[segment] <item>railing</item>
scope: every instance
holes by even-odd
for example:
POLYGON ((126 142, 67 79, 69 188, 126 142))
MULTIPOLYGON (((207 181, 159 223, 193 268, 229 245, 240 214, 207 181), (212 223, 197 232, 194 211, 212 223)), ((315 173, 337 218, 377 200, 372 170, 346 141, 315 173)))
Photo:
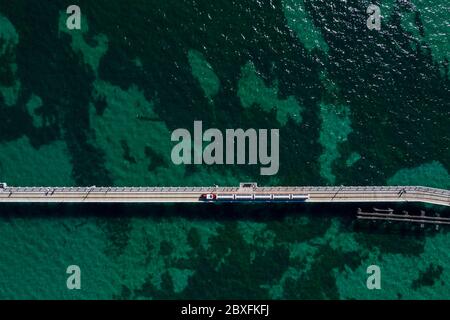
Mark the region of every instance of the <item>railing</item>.
POLYGON ((450 190, 439 189, 435 188, 418 186, 291 186, 255 187, 250 190, 237 187, 217 187, 213 186, 209 187, 98 187, 94 186, 88 187, 17 187, 0 184, 0 199, 5 201, 16 196, 23 199, 41 197, 58 196, 62 199, 66 193, 68 198, 84 197, 85 198, 104 195, 106 198, 108 194, 114 195, 117 199, 122 193, 124 197, 128 194, 140 194, 140 196, 150 196, 164 194, 168 195, 173 194, 196 195, 206 193, 280 193, 302 193, 310 195, 310 201, 324 201, 328 202, 339 201, 381 201, 385 200, 390 201, 418 201, 432 203, 437 203, 450 206, 450 190))
MULTIPOLYGON (((36 193, 55 192, 78 192, 83 193, 88 191, 97 193, 108 192, 161 192, 165 192, 169 193, 176 192, 205 192, 209 191, 226 192, 238 192, 240 187, 94 187, 87 187, 8 187, 0 188, 0 192, 36 193)), ((446 195, 450 196, 450 190, 440 189, 428 187, 416 186, 329 186, 298 186, 294 187, 288 186, 278 186, 274 187, 257 187, 253 192, 302 192, 321 193, 336 192, 341 193, 356 192, 360 193, 369 192, 384 192, 388 193, 397 192, 403 192, 407 194, 408 192, 433 194, 440 195, 446 195)))

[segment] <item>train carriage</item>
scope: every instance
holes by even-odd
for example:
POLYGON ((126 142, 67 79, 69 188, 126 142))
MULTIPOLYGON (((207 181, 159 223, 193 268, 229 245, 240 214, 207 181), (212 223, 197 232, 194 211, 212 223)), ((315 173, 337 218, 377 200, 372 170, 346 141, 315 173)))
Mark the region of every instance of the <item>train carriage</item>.
POLYGON ((301 202, 305 201, 310 198, 308 194, 291 194, 257 193, 250 194, 234 193, 209 193, 207 194, 201 194, 200 200, 208 202, 256 202, 260 201, 273 202, 301 202))

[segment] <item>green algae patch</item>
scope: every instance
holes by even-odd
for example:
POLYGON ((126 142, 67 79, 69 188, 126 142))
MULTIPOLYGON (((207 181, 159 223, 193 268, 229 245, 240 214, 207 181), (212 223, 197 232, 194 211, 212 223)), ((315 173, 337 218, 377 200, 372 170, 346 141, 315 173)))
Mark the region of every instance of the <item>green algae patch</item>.
POLYGON ((267 229, 267 225, 266 223, 250 221, 238 221, 238 229, 246 242, 251 245, 264 247, 265 248, 269 248, 273 247, 275 238, 276 238, 275 233, 267 229))
POLYGON ((271 288, 272 298, 303 299, 307 298, 322 299, 339 299, 339 294, 335 279, 337 272, 342 272, 345 270, 354 270, 359 266, 361 259, 361 247, 355 238, 353 232, 347 232, 339 218, 331 218, 330 223, 327 228, 323 230, 324 233, 307 241, 291 242, 288 244, 290 253, 290 266, 283 275, 279 285, 271 288), (316 288, 320 281, 322 288, 316 288))
POLYGON ((188 269, 169 268, 168 271, 170 275, 172 280, 174 293, 179 293, 181 292, 187 287, 189 278, 194 274, 194 271, 189 269, 188 269))
POLYGON ((69 186, 74 185, 72 178, 72 167, 69 154, 66 146, 64 142, 58 141, 43 146, 37 149, 32 146, 27 137, 23 137, 17 140, 1 144, 0 147, 0 174, 1 180, 6 182, 11 185, 17 185, 22 186, 26 185, 35 186, 69 186))
POLYGON ((361 159, 361 155, 360 154, 356 152, 352 152, 349 156, 346 161, 346 166, 349 167, 353 166, 355 163, 361 159))
POLYGON ((441 0, 433 1, 432 6, 428 0, 412 0, 412 9, 402 13, 401 25, 409 32, 411 33, 416 40, 421 42, 424 41, 428 44, 432 52, 434 60, 439 63, 443 63, 446 60, 450 60, 450 43, 449 39, 450 27, 449 21, 450 5, 448 0, 441 0))
MULTIPOLYGON (((81 30, 68 30, 65 25, 65 15, 60 13, 59 31, 67 34, 72 38, 71 46, 74 52, 80 54, 84 62, 91 67, 95 74, 94 88, 92 93, 93 99, 89 109, 90 115, 90 122, 94 132, 94 141, 105 154, 105 166, 113 179, 115 185, 134 185, 138 186, 159 185, 184 185, 189 183, 193 185, 204 185, 207 180, 213 183, 221 181, 225 184, 234 185, 239 181, 229 173, 211 173, 208 169, 200 168, 186 180, 186 171, 184 166, 175 166, 170 159, 171 150, 174 144, 170 141, 171 133, 165 124, 156 114, 153 110, 155 102, 147 100, 143 91, 135 85, 131 85, 125 90, 100 79, 98 73, 98 67, 101 59, 108 50, 108 38, 100 33, 92 37, 97 42, 97 46, 90 46, 85 39, 88 29, 87 19, 83 18, 81 30)), ((137 58, 132 61, 137 67, 143 67, 141 59, 137 58)), ((194 56, 198 57, 194 52, 194 56)))
POLYGON ((320 114, 322 122, 319 139, 319 142, 322 146, 324 151, 319 158, 321 176, 331 184, 335 184, 336 177, 332 170, 332 166, 335 160, 340 156, 338 148, 339 144, 346 142, 348 136, 352 131, 350 117, 350 109, 346 106, 320 103, 320 114))
POLYGON ((97 115, 94 107, 92 105, 90 119, 95 132, 96 141, 105 153, 106 167, 113 177, 116 185, 126 185, 131 182, 136 185, 155 185, 167 183, 171 180, 165 168, 170 161, 170 133, 163 122, 162 123, 153 111, 153 103, 146 100, 143 91, 132 85, 126 92, 121 88, 102 81, 95 81, 95 97, 106 101, 106 107, 101 115, 97 115), (165 135, 168 139, 160 139, 165 135))
MULTIPOLYGON (((446 233, 439 233, 432 237, 427 237, 424 246, 423 253, 416 256, 394 253, 384 253, 384 251, 375 250, 371 250, 369 255, 364 259, 359 267, 354 270, 345 269, 344 272, 336 274, 336 281, 339 291, 341 299, 396 299, 400 298, 407 299, 441 299, 448 296, 448 284, 450 280, 450 270, 447 268, 438 268, 436 273, 436 266, 430 270, 430 265, 435 266, 447 265, 450 257, 448 248, 450 244, 450 236, 446 233), (369 290, 366 286, 366 281, 369 276, 366 271, 369 265, 378 265, 381 270, 381 290, 369 290)), ((398 238, 394 241, 399 241, 398 238)))
POLYGON ((2 55, 6 53, 11 50, 11 48, 16 46, 19 42, 19 36, 15 28, 11 22, 7 18, 0 14, 0 55, 2 55))
POLYGON ((284 288, 288 285, 287 283, 291 281, 296 281, 313 270, 310 270, 315 260, 315 257, 320 248, 317 245, 311 241, 305 242, 299 242, 288 243, 287 247, 289 251, 289 260, 290 262, 288 268, 284 272, 279 280, 279 282, 271 286, 267 286, 269 293, 270 299, 281 299, 285 298, 284 288))
POLYGON ((171 133, 164 122, 160 120, 154 111, 154 102, 146 100, 144 92, 134 85, 124 91, 119 87, 103 81, 97 80, 94 84, 94 99, 105 101, 106 106, 99 116, 93 103, 90 108, 90 119, 95 135, 95 141, 105 154, 105 166, 113 178, 115 184, 124 186, 132 184, 137 186, 160 185, 202 185, 219 181, 225 184, 235 185, 238 179, 227 173, 212 173, 206 168, 200 168, 192 175, 185 177, 185 167, 173 164, 170 157, 173 145, 171 138, 171 133))
POLYGON ((109 42, 107 37, 103 34, 94 35, 93 39, 97 45, 93 46, 89 45, 85 39, 85 35, 89 29, 87 20, 83 14, 82 17, 81 30, 71 30, 67 29, 66 25, 66 21, 67 17, 65 13, 61 13, 59 20, 59 32, 68 34, 71 38, 71 46, 74 52, 81 55, 84 62, 91 67, 95 74, 98 75, 98 70, 101 58, 103 57, 108 50, 109 46, 109 42))
POLYGON ((12 106, 16 104, 21 87, 20 81, 16 78, 17 68, 15 51, 19 41, 19 36, 15 28, 8 19, 0 14, 0 96, 2 96, 4 101, 7 106, 12 106))
POLYGON ((134 60, 132 61, 134 65, 140 69, 143 69, 143 64, 142 60, 138 57, 134 58, 136 59, 132 59, 134 60))
POLYGON ((390 178, 387 180, 388 185, 418 185, 446 189, 450 189, 450 176, 448 172, 445 168, 440 162, 436 161, 432 161, 432 162, 424 164, 415 168, 407 169, 402 169, 400 170, 390 178))
MULTIPOLYGON (((15 80, 13 85, 11 86, 0 86, 0 93, 3 97, 4 101, 7 106, 12 106, 16 105, 20 91, 21 87, 21 84, 19 80, 15 80)), ((12 65, 13 73, 16 74, 17 67, 14 63, 14 65, 12 65)))
MULTIPOLYGON (((188 220, 182 219, 162 219, 156 222, 154 219, 138 218, 133 218, 131 222, 132 225, 128 243, 123 253, 116 258, 116 262, 124 272, 122 283, 131 289, 137 289, 143 286, 147 281, 160 290, 163 280, 163 276, 169 268, 174 268, 178 266, 174 262, 180 259, 187 259, 192 248, 190 247, 187 236, 190 228, 188 220), (161 254, 161 244, 171 248, 165 254, 161 254), (125 272, 132 269, 132 273, 125 272)), ((184 285, 180 284, 176 286, 180 288, 184 285)), ((184 277, 190 277, 185 272, 184 277)), ((172 271, 173 276, 178 275, 172 271)))
POLYGON ((196 266, 190 266, 191 261, 197 259, 196 250, 205 250, 205 246, 201 245, 202 241, 208 242, 210 238, 216 236, 220 224, 213 221, 194 221, 187 219, 175 217, 156 219, 149 217, 131 218, 131 229, 127 243, 122 253, 113 257, 114 262, 121 272, 122 284, 132 291, 141 291, 150 297, 154 297, 158 294, 157 290, 168 290, 168 296, 178 294, 187 288, 189 279, 195 275, 196 266), (192 231, 198 238, 198 242, 192 242, 192 231), (148 287, 154 288, 154 292, 147 292, 148 287), (166 285, 167 280, 171 284, 169 289, 166 285), (133 270, 132 274, 128 270, 133 270))
POLYGON ((255 105, 260 106, 265 112, 271 112, 274 108, 276 111, 276 116, 279 123, 285 125, 290 117, 297 125, 302 122, 301 112, 303 108, 298 103, 294 96, 290 96, 285 99, 281 99, 277 96, 279 91, 277 81, 273 86, 269 87, 266 86, 263 80, 259 75, 253 63, 249 62, 241 69, 241 78, 238 84, 238 93, 241 103, 244 108, 249 108, 255 105))
POLYGON ((414 289, 416 290, 419 288, 429 286, 434 286, 436 282, 440 280, 440 278, 444 269, 441 265, 435 265, 431 262, 428 267, 424 270, 421 270, 418 277, 413 282, 411 286, 413 290, 414 289))
POLYGON ((39 108, 41 108, 43 104, 42 100, 40 97, 33 94, 30 98, 26 105, 26 108, 29 114, 32 118, 33 125, 37 128, 39 128, 43 127, 44 123, 44 121, 43 117, 39 112, 39 108))
MULTIPOLYGON (((95 216, 97 212, 92 212, 92 217, 69 217, 58 211, 58 217, 48 216, 48 209, 34 206, 27 209, 19 208, 22 215, 15 216, 12 221, 4 216, 0 218, 0 237, 3 247, 0 253, 0 272, 2 276, 0 282, 0 299, 110 299, 113 293, 118 290, 121 281, 115 268, 112 268, 112 261, 103 253, 107 242, 104 233, 97 226, 95 216), (66 268, 75 264, 81 268, 81 290, 68 290, 66 286, 67 277, 66 268)), ((58 175, 54 173, 52 180, 58 182, 58 175)), ((65 185, 70 184, 70 179, 64 179, 65 185)), ((32 183, 39 180, 29 179, 32 183)))
POLYGON ((216 96, 219 91, 220 87, 220 81, 214 71, 212 67, 205 58, 202 53, 195 50, 189 50, 188 55, 189 64, 190 64, 194 78, 198 81, 205 94, 206 97, 211 100, 216 96))
POLYGON ((396 4, 397 0, 382 0, 380 4, 379 4, 382 21, 382 22, 388 20, 394 11, 396 7, 396 4))
POLYGON ((286 18, 288 25, 294 32, 306 48, 310 51, 316 48, 324 52, 328 52, 329 48, 322 36, 320 29, 315 26, 309 14, 305 8, 303 0, 283 0, 282 2, 284 14, 286 18))
MULTIPOLYGON (((361 247, 355 238, 353 232, 346 232, 345 226, 341 222, 339 218, 332 218, 323 223, 323 217, 316 219, 311 217, 303 216, 285 219, 289 227, 285 227, 275 234, 274 245, 282 244, 289 250, 289 265, 285 270, 277 283, 263 287, 267 288, 271 299, 291 299, 296 298, 300 299, 311 298, 338 298, 337 290, 334 279, 334 273, 337 269, 342 270, 346 268, 354 269, 360 262, 359 252, 361 247), (323 287, 322 291, 317 289, 314 284, 319 280, 323 287), (299 228, 292 228, 296 225, 303 226, 303 231, 299 228), (286 237, 285 233, 292 233, 293 237, 286 237)), ((277 223, 272 220, 271 224, 277 223)))

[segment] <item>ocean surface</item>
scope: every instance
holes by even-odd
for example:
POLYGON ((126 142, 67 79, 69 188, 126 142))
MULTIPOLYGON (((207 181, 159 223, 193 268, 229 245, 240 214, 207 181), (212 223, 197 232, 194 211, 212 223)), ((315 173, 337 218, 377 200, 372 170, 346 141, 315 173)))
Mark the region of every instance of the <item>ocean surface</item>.
MULTIPOLYGON (((262 185, 420 185, 450 189, 450 86, 449 77, 450 41, 449 0, 344 0, 219 0, 75 1, 81 9, 81 31, 66 28, 67 8, 73 1, 50 1, 0 0, 0 181, 17 186, 234 186, 243 181, 254 181, 262 185), (192 131, 194 120, 202 120, 204 128, 280 129, 280 171, 274 176, 261 176, 256 165, 175 165, 171 160, 171 132, 179 127, 192 131), (381 30, 368 30, 366 8, 371 4, 381 7, 381 30)), ((189 205, 4 205, 0 205, 0 299, 450 299, 450 229, 389 224, 366 224, 355 222, 356 206, 256 205, 195 206, 189 205), (81 270, 81 290, 67 290, 67 266, 78 265, 81 270), (367 290, 366 283, 370 264, 381 267, 381 290, 367 290)), ((437 212, 450 216, 448 209, 410 205, 397 210, 437 212)))

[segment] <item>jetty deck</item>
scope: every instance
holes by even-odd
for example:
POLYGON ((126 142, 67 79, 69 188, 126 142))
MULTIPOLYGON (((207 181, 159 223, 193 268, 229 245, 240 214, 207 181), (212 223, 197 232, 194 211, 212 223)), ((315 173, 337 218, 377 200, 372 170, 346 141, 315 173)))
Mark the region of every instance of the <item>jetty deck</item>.
POLYGON ((206 202, 201 199, 202 195, 210 193, 223 194, 294 194, 310 196, 303 202, 312 203, 363 203, 394 202, 398 203, 415 202, 446 206, 450 206, 450 190, 441 189, 418 186, 342 186, 330 187, 326 186, 260 187, 253 183, 251 187, 245 187, 245 183, 238 187, 220 187, 216 186, 208 187, 94 187, 16 187, 4 184, 0 185, 0 203, 37 203, 41 202, 54 203, 197 203, 206 202))

